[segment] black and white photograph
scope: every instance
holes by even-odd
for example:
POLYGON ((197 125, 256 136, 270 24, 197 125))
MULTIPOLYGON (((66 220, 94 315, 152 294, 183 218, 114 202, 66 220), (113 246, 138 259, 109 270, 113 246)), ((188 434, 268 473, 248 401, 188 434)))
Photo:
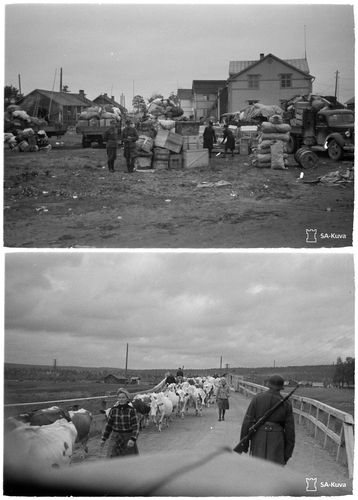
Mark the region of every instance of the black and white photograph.
POLYGON ((4 138, 3 165, 3 326, 3 497, 159 497, 204 498, 353 497, 355 476, 355 195, 354 157, 355 137, 355 2, 185 1, 7 1, 3 4, 4 138))
POLYGON ((4 246, 24 248, 106 248, 217 249, 264 248, 341 248, 353 245, 354 169, 354 4, 251 4, 198 2, 193 4, 143 3, 64 3, 9 3, 5 7, 4 246))
POLYGON ((256 253, 96 253, 24 253, 6 254, 5 269, 5 462, 9 468, 7 493, 82 496, 312 496, 347 495, 352 493, 354 400, 354 288, 352 254, 256 253), (77 430, 75 415, 88 418, 77 430), (136 410, 136 417, 126 419, 123 412, 136 410), (253 479, 264 474, 265 480, 253 479))

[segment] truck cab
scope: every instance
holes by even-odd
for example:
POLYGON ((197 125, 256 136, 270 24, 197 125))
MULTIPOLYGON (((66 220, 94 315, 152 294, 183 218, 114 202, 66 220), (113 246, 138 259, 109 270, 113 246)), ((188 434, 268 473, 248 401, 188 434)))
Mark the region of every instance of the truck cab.
POLYGON ((316 134, 317 146, 322 147, 327 150, 330 158, 336 161, 342 159, 344 153, 354 153, 354 114, 351 110, 345 109, 333 109, 331 110, 322 110, 317 113, 315 126, 316 134))

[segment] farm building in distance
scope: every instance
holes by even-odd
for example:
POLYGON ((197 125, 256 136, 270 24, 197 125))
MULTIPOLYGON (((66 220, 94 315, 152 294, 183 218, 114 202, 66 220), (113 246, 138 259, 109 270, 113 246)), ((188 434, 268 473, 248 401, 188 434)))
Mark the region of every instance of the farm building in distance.
POLYGON ((107 384, 124 384, 126 383, 126 379, 124 375, 120 374, 116 375, 112 374, 107 374, 109 375, 104 376, 104 383, 107 384))

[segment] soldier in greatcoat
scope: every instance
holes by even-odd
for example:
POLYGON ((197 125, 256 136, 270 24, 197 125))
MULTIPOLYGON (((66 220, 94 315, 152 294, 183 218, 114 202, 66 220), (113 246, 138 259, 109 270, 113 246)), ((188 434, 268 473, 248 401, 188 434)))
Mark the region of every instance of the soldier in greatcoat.
MULTIPOLYGON (((250 454, 255 457, 267 460, 283 465, 285 465, 292 455, 295 443, 295 428, 292 404, 287 400, 270 416, 268 421, 259 428, 253 435, 243 451, 247 453, 250 445, 250 454)), ((252 399, 250 403, 243 421, 241 430, 240 441, 248 434, 250 427, 262 417, 267 411, 278 403, 282 398, 280 392, 284 387, 284 380, 282 376, 277 374, 270 377, 267 384, 269 388, 266 392, 255 395, 252 399)))

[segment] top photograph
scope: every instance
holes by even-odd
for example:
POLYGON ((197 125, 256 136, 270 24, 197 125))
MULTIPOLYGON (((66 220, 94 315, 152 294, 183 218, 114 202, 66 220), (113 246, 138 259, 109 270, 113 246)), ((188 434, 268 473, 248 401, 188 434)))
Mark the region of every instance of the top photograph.
POLYGON ((3 247, 34 249, 94 248, 101 249, 312 249, 353 247, 355 111, 355 64, 354 6, 341 4, 147 4, 90 4, 15 3, 4 5, 4 60, 3 247))

